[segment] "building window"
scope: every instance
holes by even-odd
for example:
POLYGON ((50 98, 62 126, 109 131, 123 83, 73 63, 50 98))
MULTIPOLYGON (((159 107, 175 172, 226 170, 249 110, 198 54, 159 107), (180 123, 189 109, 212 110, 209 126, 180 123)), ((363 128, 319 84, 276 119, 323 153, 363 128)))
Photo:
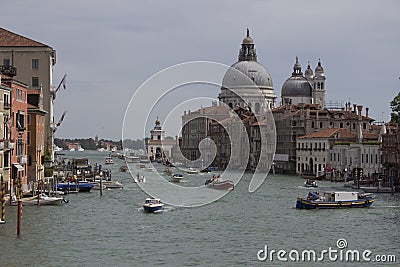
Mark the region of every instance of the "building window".
POLYGON ((320 122, 320 128, 323 128, 323 122, 320 122))
POLYGON ((363 123, 363 129, 366 129, 366 123, 363 123))
POLYGON ((23 144, 22 142, 18 142, 17 145, 17 156, 23 155, 23 144))
POLYGON ((39 69, 39 59, 32 59, 32 69, 39 69))
POLYGON ((31 133, 29 130, 27 133, 27 145, 30 146, 31 144, 31 133))
POLYGON ((8 105, 10 105, 9 96, 8 94, 4 94, 3 99, 4 105, 10 106, 8 105))
POLYGON ((39 77, 32 77, 32 87, 39 87, 39 77))
POLYGON ((29 113, 27 116, 27 125, 30 125, 31 123, 31 116, 29 113))
POLYGON ((10 59, 3 59, 3 66, 8 67, 6 66, 10 66, 10 59))
POLYGON ((24 118, 25 117, 23 112, 22 111, 18 111, 16 114, 16 125, 18 129, 23 129, 25 127, 24 118))
POLYGON ((16 89, 15 98, 17 101, 22 102, 23 100, 23 93, 21 89, 16 89))
POLYGON ((4 167, 9 167, 9 153, 4 153, 4 167))

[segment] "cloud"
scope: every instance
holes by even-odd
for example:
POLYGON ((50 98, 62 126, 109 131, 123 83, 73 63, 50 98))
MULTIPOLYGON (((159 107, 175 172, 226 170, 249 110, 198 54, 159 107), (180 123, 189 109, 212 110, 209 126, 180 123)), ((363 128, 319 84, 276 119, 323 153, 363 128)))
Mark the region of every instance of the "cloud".
POLYGON ((57 64, 54 69, 54 83, 67 71, 69 88, 57 97, 55 112, 60 115, 67 108, 69 112, 63 124, 56 133, 58 137, 103 136, 107 138, 120 138, 123 114, 131 96, 138 86, 153 74, 168 66, 183 62, 197 60, 210 60, 230 65, 236 61, 241 42, 248 26, 255 42, 259 60, 269 71, 273 79, 276 95, 280 95, 281 85, 291 74, 294 61, 298 55, 304 70, 309 60, 314 69, 319 57, 326 71, 328 99, 354 102, 370 107, 370 114, 381 121, 383 111, 385 120, 389 118, 389 101, 399 92, 398 63, 400 59, 397 46, 400 41, 400 37, 397 33, 400 18, 397 14, 400 6, 399 1, 343 1, 239 1, 121 1, 46 1, 37 2, 27 1, 10 1, 2 4, 3 13, 0 19, 2 26, 12 31, 50 45, 57 50, 57 64))

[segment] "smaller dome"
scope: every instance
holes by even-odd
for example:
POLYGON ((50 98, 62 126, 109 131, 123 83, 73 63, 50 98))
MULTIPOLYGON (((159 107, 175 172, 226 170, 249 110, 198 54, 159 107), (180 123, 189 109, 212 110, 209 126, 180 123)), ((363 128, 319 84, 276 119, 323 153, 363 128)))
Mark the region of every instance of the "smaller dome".
POLYGON ((254 42, 252 38, 251 38, 249 33, 249 29, 247 29, 247 35, 243 40, 242 44, 254 44, 254 42))
POLYGON ((312 86, 304 77, 300 76, 292 76, 285 81, 282 87, 282 90, 281 94, 282 98, 285 97, 312 97, 312 86))
POLYGON ((315 73, 319 73, 317 72, 323 73, 324 71, 323 66, 322 68, 321 63, 319 60, 317 67, 315 69, 315 73))
POLYGON ((305 72, 305 76, 308 77, 312 77, 314 74, 310 66, 310 64, 308 64, 308 66, 305 72))
POLYGON ((242 44, 254 44, 254 42, 252 38, 248 36, 249 37, 245 37, 243 40, 242 44))

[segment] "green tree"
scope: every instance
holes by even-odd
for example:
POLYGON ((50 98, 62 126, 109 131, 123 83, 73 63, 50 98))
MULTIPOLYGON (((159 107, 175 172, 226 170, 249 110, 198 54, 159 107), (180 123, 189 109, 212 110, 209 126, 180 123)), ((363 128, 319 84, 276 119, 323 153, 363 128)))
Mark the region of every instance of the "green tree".
POLYGON ((400 104, 400 91, 397 96, 390 102, 390 106, 392 111, 391 116, 391 122, 394 123, 399 123, 400 104))

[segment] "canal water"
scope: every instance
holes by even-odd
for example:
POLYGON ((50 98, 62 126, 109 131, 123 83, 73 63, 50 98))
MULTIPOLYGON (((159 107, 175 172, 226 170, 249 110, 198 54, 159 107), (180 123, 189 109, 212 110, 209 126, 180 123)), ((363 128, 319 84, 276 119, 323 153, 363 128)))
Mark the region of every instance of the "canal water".
MULTIPOLYGON (((68 195, 69 203, 59 206, 23 207, 22 236, 16 237, 16 207, 6 207, 6 224, 0 226, 0 266, 205 266, 319 266, 321 262, 301 262, 301 254, 305 250, 313 250, 319 253, 330 248, 344 252, 348 250, 371 251, 369 258, 374 261, 376 255, 395 255, 398 264, 400 260, 400 199, 399 195, 380 194, 371 208, 361 209, 317 210, 298 210, 294 209, 297 196, 305 196, 309 190, 302 187, 304 180, 298 177, 281 175, 269 176, 262 186, 254 193, 247 193, 251 175, 246 175, 231 192, 221 199, 211 204, 195 208, 181 208, 167 207, 166 211, 156 214, 145 214, 141 207, 147 195, 133 182, 129 173, 119 173, 119 167, 126 164, 123 160, 115 159, 112 167, 113 179, 119 181, 124 185, 123 189, 104 191, 101 197, 98 191, 68 195), (268 254, 273 250, 285 250, 287 262, 279 261, 276 253, 261 262, 267 245, 268 254), (288 255, 293 249, 301 253, 298 263, 294 261, 296 254, 292 253, 292 260, 288 255)), ((86 152, 66 152, 67 157, 87 157, 93 162, 103 163, 107 153, 86 152)), ((329 266, 343 266, 348 263, 343 259, 330 259, 326 253, 322 264, 329 266)), ((319 190, 343 189, 341 184, 321 180, 319 190)), ((188 183, 201 184, 209 177, 203 174, 184 177, 188 183)), ((368 262, 372 266, 395 266, 396 263, 386 263, 368 262)), ((365 262, 351 263, 351 266, 366 266, 365 262)))

